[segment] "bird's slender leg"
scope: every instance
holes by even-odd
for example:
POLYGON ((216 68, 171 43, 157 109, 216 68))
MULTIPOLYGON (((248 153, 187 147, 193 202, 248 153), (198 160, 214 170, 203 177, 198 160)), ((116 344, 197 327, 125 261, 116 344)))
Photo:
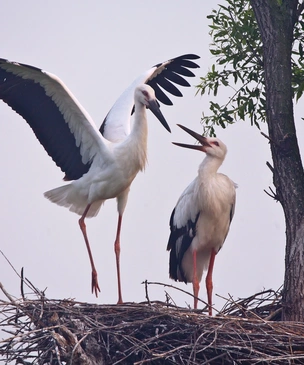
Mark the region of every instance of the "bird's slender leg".
POLYGON ((122 296, 121 288, 120 271, 120 235, 122 219, 122 215, 119 214, 118 219, 117 230, 116 237, 114 245, 114 249, 116 257, 117 278, 118 284, 118 300, 117 304, 121 304, 123 303, 122 296))
POLYGON ((193 278, 192 282, 193 286, 194 302, 194 309, 197 309, 198 299, 198 295, 200 287, 199 281, 197 275, 197 252, 195 249, 193 252, 193 278))
POLYGON ((208 270, 206 278, 206 285, 208 301, 209 311, 209 315, 212 316, 212 292, 213 288, 212 275, 215 257, 216 254, 214 249, 212 249, 209 263, 208 270))
POLYGON ((79 220, 80 229, 81 229, 86 245, 89 256, 90 261, 92 270, 92 280, 91 284, 92 294, 94 291, 97 298, 98 296, 98 292, 100 292, 100 290, 97 277, 97 273, 94 262, 90 247, 89 242, 86 231, 85 217, 88 212, 90 208, 91 204, 89 204, 86 208, 83 214, 79 220))

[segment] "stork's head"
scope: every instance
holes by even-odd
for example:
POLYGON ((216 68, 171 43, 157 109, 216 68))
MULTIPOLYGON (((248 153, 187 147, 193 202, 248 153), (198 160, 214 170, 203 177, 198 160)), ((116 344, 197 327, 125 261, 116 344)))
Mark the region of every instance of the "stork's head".
POLYGON ((157 118, 168 131, 171 132, 170 128, 163 115, 160 110, 160 107, 155 95, 154 89, 153 88, 146 84, 142 84, 135 89, 134 97, 135 103, 138 102, 146 106, 157 118))
POLYGON ((227 152, 227 148, 226 146, 220 139, 211 137, 204 137, 201 135, 191 130, 186 127, 179 124, 177 124, 177 125, 188 133, 199 141, 201 145, 191 145, 180 143, 173 142, 173 144, 183 147, 193 149, 195 149, 206 153, 206 154, 224 161, 227 152))

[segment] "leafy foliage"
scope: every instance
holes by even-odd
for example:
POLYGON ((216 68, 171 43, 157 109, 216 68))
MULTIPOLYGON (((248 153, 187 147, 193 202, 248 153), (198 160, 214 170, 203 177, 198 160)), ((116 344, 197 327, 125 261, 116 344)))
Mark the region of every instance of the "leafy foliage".
MULTIPOLYGON (((263 67, 262 44, 258 27, 249 0, 226 0, 227 5, 219 5, 218 10, 214 10, 207 18, 212 21, 210 34, 214 40, 209 50, 216 60, 205 77, 201 77, 201 82, 197 87, 199 93, 217 96, 220 87, 230 87, 231 95, 226 104, 221 105, 211 100, 210 105, 211 115, 202 115, 202 122, 204 129, 204 133, 212 136, 215 135, 215 126, 224 128, 238 120, 246 120, 248 117, 252 125, 259 127, 260 122, 265 122, 265 97, 263 67)), ((304 21, 301 14, 295 25, 293 57, 292 62, 293 81, 292 85, 296 101, 302 96, 304 89, 304 56, 302 43, 304 36, 304 21)))

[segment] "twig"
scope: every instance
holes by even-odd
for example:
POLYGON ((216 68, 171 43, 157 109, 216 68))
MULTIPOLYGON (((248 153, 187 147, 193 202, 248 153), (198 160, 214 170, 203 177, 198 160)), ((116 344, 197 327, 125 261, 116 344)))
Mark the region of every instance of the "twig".
POLYGON ((145 296, 149 305, 151 305, 151 304, 148 293, 148 283, 147 278, 143 283, 142 281, 142 285, 144 282, 145 286, 145 296))
MULTIPOLYGON (((265 290, 248 297, 235 300, 229 293, 227 302, 219 316, 213 317, 202 315, 200 311, 195 311, 170 305, 159 301, 150 301, 143 304, 127 303, 120 305, 101 305, 77 302, 70 300, 50 300, 35 292, 37 299, 12 302, 0 301, 0 311, 4 319, 0 321, 1 329, 12 334, 9 338, 0 341, 0 359, 12 363, 32 364, 36 363, 54 365, 74 363, 81 364, 89 360, 93 364, 105 363, 114 364, 152 364, 159 365, 164 363, 189 365, 215 363, 255 365, 259 363, 274 363, 278 365, 284 365, 288 363, 302 363, 304 355, 304 323, 267 321, 269 318, 277 320, 281 310, 281 291, 265 290)), ((166 284, 156 283, 158 285, 167 286, 166 284)))
POLYGON ((5 259, 8 263, 19 278, 20 278, 20 275, 19 274, 10 261, 6 256, 2 250, 0 250, 0 252, 5 259))
POLYGON ((269 142, 273 142, 271 138, 263 132, 260 132, 262 136, 266 138, 269 142))
POLYGON ((23 299, 24 301, 25 299, 24 290, 23 286, 24 282, 24 270, 22 266, 21 271, 21 281, 20 285, 21 295, 23 299))
POLYGON ((4 294, 9 300, 10 302, 14 303, 15 301, 12 297, 6 290, 1 282, 0 283, 0 288, 1 290, 4 294))
POLYGON ((171 301, 173 304, 173 305, 177 307, 176 303, 170 294, 166 291, 165 292, 166 300, 166 304, 169 305, 171 301))
MULTIPOLYGON (((194 298, 196 298, 193 294, 175 286, 174 285, 157 282, 147 282, 147 285, 158 285, 171 288, 182 292, 194 298)), ((203 300, 197 297, 197 299, 202 303, 206 306, 202 311, 208 310, 206 309, 209 308, 208 303, 207 303, 203 300)), ((212 307, 218 314, 219 312, 216 308, 212 307)))
MULTIPOLYGON (((16 274, 21 280, 22 282, 23 278, 22 276, 23 274, 23 269, 22 267, 21 275, 19 274, 13 265, 1 249, 0 252, 5 259, 11 267, 16 274)), ((25 283, 28 287, 30 289, 34 290, 36 293, 40 291, 32 285, 29 280, 25 279, 25 283)), ((23 288, 22 289, 23 291, 23 288)))
POLYGON ((264 189, 264 192, 273 199, 277 202, 279 201, 278 195, 275 193, 273 189, 269 186, 269 190, 271 191, 271 194, 264 189))
POLYGON ((269 168, 272 173, 274 173, 274 169, 272 165, 267 161, 266 164, 268 168, 269 168))

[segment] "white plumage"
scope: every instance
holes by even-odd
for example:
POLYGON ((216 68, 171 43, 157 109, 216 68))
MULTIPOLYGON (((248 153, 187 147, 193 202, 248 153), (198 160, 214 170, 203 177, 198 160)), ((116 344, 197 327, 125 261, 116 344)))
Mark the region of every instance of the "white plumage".
POLYGON ((115 103, 104 120, 99 130, 89 115, 59 78, 36 67, 0 59, 0 98, 25 119, 46 151, 65 174, 64 180, 73 182, 49 191, 44 194, 51 201, 81 215, 79 222, 86 244, 92 269, 92 290, 97 295, 100 290, 95 266, 86 231, 85 218, 95 216, 106 199, 117 198, 118 221, 116 237, 114 245, 116 260, 118 287, 118 303, 122 302, 120 278, 120 233, 123 213, 127 203, 130 186, 137 173, 145 168, 147 148, 147 124, 146 107, 151 110, 169 132, 168 124, 160 111, 157 99, 170 106, 171 101, 158 85, 175 96, 183 96, 173 83, 183 86, 190 86, 184 77, 195 76, 189 69, 199 67, 191 60, 199 58, 195 55, 187 54, 156 65, 137 78, 115 103), (130 117, 134 113, 132 130, 130 126, 130 117))
POLYGON ((204 271, 208 270, 206 281, 209 309, 209 314, 212 315, 212 274, 214 259, 226 239, 234 212, 236 195, 235 191, 236 185, 230 178, 223 174, 217 172, 227 154, 227 149, 224 143, 217 138, 207 138, 200 135, 183 126, 178 125, 183 129, 197 139, 202 145, 190 145, 178 143, 173 143, 179 146, 195 149, 206 153, 206 157, 200 165, 198 171, 198 175, 182 193, 172 213, 170 220, 170 226, 171 232, 167 248, 170 252, 169 275, 174 280, 193 283, 194 301, 194 308, 197 308, 197 299, 199 291, 199 285, 204 271))
MULTIPOLYGON (((147 140, 147 125, 146 108, 147 106, 156 113, 160 113, 157 106, 154 90, 149 85, 143 84, 135 89, 134 102, 135 100, 135 111, 133 127, 131 133, 125 139, 120 142, 110 142, 103 137, 98 130, 91 129, 92 138, 88 138, 86 145, 90 145, 86 148, 93 150, 93 157, 88 160, 92 161, 89 171, 80 178, 67 185, 46 192, 45 195, 48 199, 57 204, 68 208, 73 212, 82 215, 88 204, 93 204, 87 213, 85 217, 92 217, 97 215, 101 205, 105 200, 117 197, 118 203, 122 200, 127 199, 129 188, 133 180, 139 171, 144 169, 146 162, 147 140)), ((158 114, 165 126, 169 129, 168 125, 160 114, 158 114)), ((121 215, 124 212, 119 209, 121 215)), ((86 150, 83 143, 83 149, 86 150)))

